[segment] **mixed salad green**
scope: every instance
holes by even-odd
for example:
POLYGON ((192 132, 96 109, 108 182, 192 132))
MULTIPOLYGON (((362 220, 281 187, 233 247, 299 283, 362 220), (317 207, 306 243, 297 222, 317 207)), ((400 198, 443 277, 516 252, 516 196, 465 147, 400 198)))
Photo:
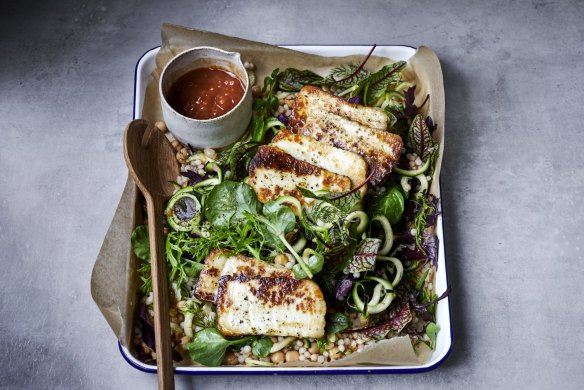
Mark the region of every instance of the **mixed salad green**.
MULTIPOLYGON (((249 344, 255 356, 264 358, 273 348, 273 339, 260 336, 226 339, 215 327, 212 305, 193 299, 193 287, 210 251, 217 247, 272 263, 282 252, 293 258, 293 273, 297 279, 311 278, 321 287, 327 303, 326 334, 331 335, 349 331, 361 332, 377 339, 408 334, 415 345, 423 343, 434 349, 438 327, 435 322, 436 297, 429 275, 437 266, 438 242, 434 230, 438 213, 438 199, 428 192, 439 147, 431 135, 437 125, 414 104, 416 86, 403 80, 402 72, 407 63, 399 61, 373 72, 365 70, 366 58, 361 65, 339 66, 323 77, 308 70, 276 69, 265 79, 261 96, 254 100, 254 113, 248 138, 224 150, 214 160, 194 150, 188 161, 197 158, 205 162, 204 173, 189 171, 180 172, 187 180, 168 202, 164 217, 168 227, 165 251, 174 302, 184 302, 182 333, 193 338, 187 347, 191 360, 210 366, 220 365, 227 350, 249 344), (363 200, 358 190, 370 180, 346 193, 299 189, 302 195, 316 200, 311 208, 306 208, 294 197, 284 196, 262 205, 246 180, 250 161, 260 145, 269 143, 274 134, 287 125, 287 116, 277 113, 280 95, 298 92, 304 85, 314 85, 353 102, 382 109, 389 116, 389 130, 401 136, 405 145, 400 163, 385 183, 370 187, 363 200)), ((146 296, 152 291, 147 227, 137 226, 131 237, 134 254, 143 261, 139 270, 142 281, 140 291, 146 296)), ((148 316, 141 315, 143 339, 148 331, 148 316)), ((326 341, 319 341, 322 350, 326 341)))

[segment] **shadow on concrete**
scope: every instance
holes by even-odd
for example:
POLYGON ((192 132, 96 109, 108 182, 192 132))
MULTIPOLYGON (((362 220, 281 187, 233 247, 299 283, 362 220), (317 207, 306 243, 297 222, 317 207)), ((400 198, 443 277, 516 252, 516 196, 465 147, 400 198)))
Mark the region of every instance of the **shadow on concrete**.
POLYGON ((469 322, 464 308, 467 303, 467 281, 463 273, 465 259, 461 256, 461 240, 463 227, 459 222, 463 213, 460 207, 460 197, 463 193, 464 181, 464 173, 459 162, 472 160, 474 142, 471 132, 467 131, 471 126, 469 118, 472 110, 469 106, 469 88, 468 81, 455 62, 440 60, 444 77, 446 105, 446 113, 445 126, 446 130, 444 156, 441 175, 441 180, 445 249, 447 262, 448 283, 453 288, 450 297, 453 343, 449 358, 444 363, 442 369, 463 365, 469 357, 471 346, 466 326, 469 322))

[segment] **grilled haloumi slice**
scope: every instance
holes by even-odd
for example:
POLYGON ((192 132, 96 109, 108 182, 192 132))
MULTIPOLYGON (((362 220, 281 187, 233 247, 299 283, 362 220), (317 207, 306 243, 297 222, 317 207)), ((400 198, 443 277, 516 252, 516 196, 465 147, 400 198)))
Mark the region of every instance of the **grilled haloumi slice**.
MULTIPOLYGON (((302 96, 312 94, 314 87, 306 92, 300 92, 296 99, 290 120, 289 126, 292 131, 342 149, 356 153, 362 156, 369 166, 369 170, 373 172, 371 183, 375 185, 383 181, 390 173, 393 167, 399 160, 403 143, 401 137, 378 128, 374 128, 363 124, 367 119, 354 120, 356 115, 349 117, 340 115, 334 112, 344 113, 340 110, 331 112, 314 103, 309 99, 303 99, 302 96)), ((318 95, 324 94, 331 95, 327 98, 337 101, 338 97, 323 92, 318 95)), ((351 105, 346 102, 344 104, 351 105)))
POLYGON ((351 182, 348 177, 339 175, 306 162, 296 159, 279 148, 272 146, 261 146, 250 163, 248 184, 254 189, 261 204, 285 195, 292 195, 304 203, 311 204, 315 200, 303 197, 297 187, 299 186, 313 191, 324 190, 335 192, 345 192, 351 190, 351 182))
POLYGON ((288 278, 279 278, 261 277, 251 278, 240 274, 220 277, 217 298, 217 320, 218 328, 224 336, 255 335, 282 336, 292 336, 304 338, 320 338, 324 336, 326 304, 321 291, 317 284, 310 280, 299 280, 288 278))
POLYGON ((388 124, 388 117, 383 110, 351 103, 344 99, 326 92, 319 88, 314 86, 304 86, 295 98, 295 112, 298 117, 310 116, 313 110, 320 110, 338 115, 371 128, 382 130, 387 130, 388 124))
MULTIPOLYGON (((271 144, 281 149, 296 159, 312 164, 318 167, 339 175, 347 176, 351 181, 353 188, 363 183, 367 176, 367 165, 364 159, 358 154, 344 150, 316 140, 313 138, 293 133, 286 129, 281 129, 273 139, 271 144)), ((368 190, 365 184, 360 191, 362 199, 368 190)))
POLYGON ((259 276, 285 278, 294 278, 293 272, 286 268, 274 265, 249 257, 241 255, 234 255, 230 251, 223 249, 214 249, 207 257, 202 271, 201 271, 198 282, 195 288, 195 297, 201 300, 215 302, 219 279, 222 275, 242 274, 251 277, 259 276))

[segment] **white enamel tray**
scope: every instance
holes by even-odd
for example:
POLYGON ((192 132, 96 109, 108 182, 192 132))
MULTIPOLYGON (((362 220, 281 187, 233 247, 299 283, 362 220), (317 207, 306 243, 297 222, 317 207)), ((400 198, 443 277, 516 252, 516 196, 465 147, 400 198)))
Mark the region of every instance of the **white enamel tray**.
MULTIPOLYGON (((200 375, 227 375, 231 374, 242 375, 295 375, 318 374, 370 374, 415 373, 424 372, 434 369, 448 357, 452 343, 452 338, 449 297, 438 302, 436 310, 436 322, 441 327, 437 335, 436 348, 428 362, 422 365, 398 365, 392 366, 370 365, 363 365, 348 367, 257 367, 235 366, 207 367, 175 367, 175 374, 200 375)), ((141 117, 145 92, 151 73, 156 68, 155 57, 160 48, 156 47, 143 54, 136 64, 135 75, 135 86, 133 115, 134 119, 141 117)), ((323 56, 343 56, 355 54, 367 55, 371 46, 320 46, 296 45, 294 46, 282 46, 295 50, 323 56)), ((447 289, 447 275, 443 233, 442 212, 437 220, 437 235, 439 243, 438 265, 435 282, 437 296, 447 289)), ((375 55, 406 61, 415 54, 416 48, 408 46, 382 45, 376 47, 375 55)), ((152 373, 156 373, 156 366, 143 363, 134 356, 130 350, 120 344, 119 348, 122 355, 128 363, 139 370, 152 373)), ((442 211, 441 200, 439 206, 442 211)))

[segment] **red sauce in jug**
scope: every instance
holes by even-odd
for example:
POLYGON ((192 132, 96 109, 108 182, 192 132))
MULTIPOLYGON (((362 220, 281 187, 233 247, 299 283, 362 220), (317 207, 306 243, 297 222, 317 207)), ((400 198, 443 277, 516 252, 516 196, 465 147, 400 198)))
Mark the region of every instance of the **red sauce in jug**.
POLYGON ((219 68, 199 68, 191 71, 180 77, 172 87, 168 95, 168 101, 171 107, 182 115, 195 119, 204 120, 218 117, 232 110, 240 101, 245 93, 243 84, 239 78, 232 73, 219 68))

